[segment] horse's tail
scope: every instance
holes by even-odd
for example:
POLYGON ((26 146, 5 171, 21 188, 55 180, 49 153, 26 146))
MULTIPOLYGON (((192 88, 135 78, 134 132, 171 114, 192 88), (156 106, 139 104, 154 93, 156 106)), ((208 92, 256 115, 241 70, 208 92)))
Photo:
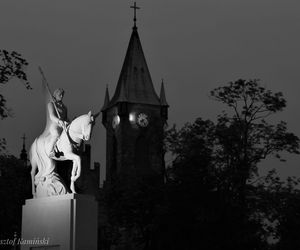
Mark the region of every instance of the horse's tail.
POLYGON ((37 168, 38 170, 38 176, 44 176, 51 173, 55 168, 55 163, 53 159, 49 158, 46 152, 45 145, 45 138, 40 136, 41 137, 36 138, 33 143, 30 149, 29 156, 30 156, 30 160, 32 167, 32 171, 36 171, 37 168))
POLYGON ((31 165, 31 182, 32 194, 35 199, 36 195, 35 184, 34 178, 35 180, 35 175, 37 167, 37 163, 35 159, 36 159, 35 154, 34 154, 36 150, 36 138, 34 142, 32 145, 31 145, 29 153, 29 158, 31 165))

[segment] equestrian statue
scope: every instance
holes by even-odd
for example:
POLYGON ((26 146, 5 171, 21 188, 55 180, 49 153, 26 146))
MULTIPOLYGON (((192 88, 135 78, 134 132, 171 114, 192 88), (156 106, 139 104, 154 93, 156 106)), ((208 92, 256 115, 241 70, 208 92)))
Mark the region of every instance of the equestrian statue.
POLYGON ((78 153, 78 149, 82 141, 88 141, 90 138, 95 119, 99 114, 94 116, 89 112, 76 118, 69 123, 67 116, 67 108, 62 102, 64 95, 64 90, 60 88, 55 90, 52 96, 48 84, 41 68, 39 68, 41 74, 42 74, 44 86, 50 99, 47 102, 47 122, 44 132, 38 137, 34 141, 30 149, 31 174, 32 188, 32 194, 34 198, 38 198, 43 197, 67 194, 68 190, 63 181, 56 171, 56 161, 61 161, 70 160, 73 162, 71 176, 70 192, 75 193, 75 189, 74 182, 80 177, 81 171, 81 159, 78 153))

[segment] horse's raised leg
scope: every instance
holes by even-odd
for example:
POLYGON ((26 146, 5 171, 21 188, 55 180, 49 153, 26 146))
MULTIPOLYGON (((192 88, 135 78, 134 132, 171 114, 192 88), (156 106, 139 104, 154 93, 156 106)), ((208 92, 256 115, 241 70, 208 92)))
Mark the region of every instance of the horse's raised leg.
POLYGON ((80 176, 81 172, 81 161, 80 156, 77 155, 73 153, 64 154, 66 155, 64 156, 68 159, 72 160, 73 162, 72 170, 71 175, 71 181, 70 188, 72 193, 76 193, 74 183, 80 176))
POLYGON ((37 168, 38 167, 36 161, 32 159, 31 160, 31 176, 32 188, 32 192, 33 198, 36 198, 35 181, 35 176, 37 168))
POLYGON ((77 168, 77 163, 74 159, 73 161, 73 165, 71 175, 71 180, 70 189, 72 193, 76 193, 75 188, 74 182, 75 182, 74 178, 77 168))

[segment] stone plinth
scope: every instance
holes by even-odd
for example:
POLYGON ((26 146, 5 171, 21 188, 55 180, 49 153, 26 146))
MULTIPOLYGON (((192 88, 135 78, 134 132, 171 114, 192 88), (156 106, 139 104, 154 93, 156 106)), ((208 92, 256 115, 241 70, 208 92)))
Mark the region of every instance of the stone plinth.
POLYGON ((97 250, 97 203, 94 197, 88 195, 70 194, 41 198, 27 200, 23 207, 22 218, 22 236, 19 243, 22 250, 47 249, 74 250, 97 250))

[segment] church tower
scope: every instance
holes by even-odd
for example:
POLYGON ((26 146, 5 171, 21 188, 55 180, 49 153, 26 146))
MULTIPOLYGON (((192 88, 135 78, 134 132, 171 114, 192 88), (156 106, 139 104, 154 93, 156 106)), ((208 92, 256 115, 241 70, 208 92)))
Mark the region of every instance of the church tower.
POLYGON ((138 176, 154 178, 158 180, 163 180, 164 170, 163 129, 168 117, 168 105, 166 100, 163 82, 161 86, 160 97, 156 94, 143 51, 136 24, 136 10, 138 8, 134 2, 134 24, 126 54, 115 92, 110 100, 108 89, 106 89, 105 99, 102 111, 102 122, 106 129, 106 179, 109 183, 117 176, 131 174, 138 176))

